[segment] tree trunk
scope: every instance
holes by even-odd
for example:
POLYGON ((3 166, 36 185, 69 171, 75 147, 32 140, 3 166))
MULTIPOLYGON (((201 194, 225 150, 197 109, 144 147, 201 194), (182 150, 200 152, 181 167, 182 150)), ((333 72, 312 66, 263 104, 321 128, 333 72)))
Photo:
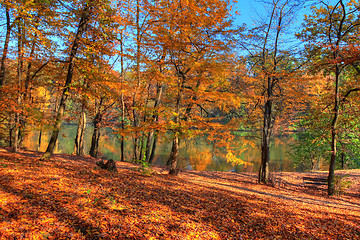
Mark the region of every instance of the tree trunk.
MULTIPOLYGON (((30 104, 32 104, 31 101, 31 95, 29 92, 29 88, 31 77, 32 59, 34 56, 35 49, 36 43, 36 35, 37 37, 36 33, 35 36, 33 40, 32 40, 30 53, 29 57, 29 61, 27 65, 26 76, 25 75, 24 88, 22 95, 21 93, 21 98, 23 102, 30 104)), ((24 113, 22 115, 19 122, 19 134, 18 132, 19 138, 19 144, 20 146, 22 142, 25 135, 24 133, 26 128, 27 121, 27 117, 24 113)))
POLYGON ((158 131, 155 131, 154 136, 154 138, 152 144, 151 153, 149 158, 148 161, 151 164, 153 162, 156 150, 157 143, 158 139, 158 131))
POLYGON ((345 168, 345 154, 343 153, 341 153, 341 167, 343 171, 345 168))
POLYGON ((90 152, 89 155, 95 158, 99 157, 98 156, 98 150, 100 135, 100 129, 97 122, 96 124, 95 120, 94 123, 94 131, 92 137, 90 152))
MULTIPOLYGON (((179 145, 179 135, 180 131, 179 126, 176 126, 176 128, 174 131, 174 135, 172 148, 170 156, 167 163, 170 165, 170 169, 169 174, 172 175, 177 175, 179 171, 178 166, 179 145)), ((179 73, 181 76, 181 81, 179 85, 180 90, 179 88, 178 96, 177 96, 175 108, 176 112, 174 119, 175 124, 180 124, 180 104, 182 99, 182 95, 184 90, 184 85, 186 77, 185 77, 184 73, 179 71, 179 73)))
MULTIPOLYGON (((335 84, 334 101, 333 116, 331 124, 331 155, 329 168, 328 183, 328 196, 333 195, 335 190, 334 181, 335 173, 334 175, 337 150, 337 124, 339 115, 340 99, 340 78, 341 70, 340 63, 335 63, 334 68, 335 66, 335 84)), ((339 49, 343 36, 343 27, 344 21, 346 17, 346 13, 345 6, 342 0, 339 1, 342 11, 342 17, 339 24, 337 31, 337 40, 333 49, 333 58, 335 62, 339 56, 339 49)), ((329 30, 329 41, 332 37, 329 30)))
POLYGON ((15 114, 15 126, 14 145, 13 152, 18 152, 19 142, 20 136, 20 124, 21 94, 21 85, 22 77, 23 57, 23 30, 22 26, 21 19, 19 19, 18 24, 18 49, 17 70, 17 89, 18 87, 17 96, 17 110, 15 114))
POLYGON ((63 117, 65 112, 66 104, 72 80, 74 69, 74 61, 77 53, 79 42, 82 36, 86 32, 86 27, 90 19, 90 8, 92 7, 93 1, 88 1, 85 5, 79 24, 76 35, 73 42, 70 53, 68 68, 65 85, 62 94, 58 110, 56 114, 55 122, 53 131, 46 151, 43 157, 45 160, 51 157, 54 151, 55 146, 61 127, 63 117))
MULTIPOLYGON (((121 108, 122 112, 121 117, 121 129, 124 130, 125 128, 125 106, 123 93, 121 91, 121 108)), ((121 141, 120 145, 121 149, 121 155, 120 159, 121 161, 125 161, 124 152, 124 145, 125 139, 123 135, 121 135, 121 141)))
POLYGON ((152 144, 154 136, 154 132, 153 130, 149 132, 147 136, 146 146, 146 150, 145 155, 146 153, 146 157, 145 161, 148 162, 149 162, 151 151, 152 144))
MULTIPOLYGON (((125 107, 123 89, 123 85, 125 74, 124 75, 124 70, 123 51, 123 35, 121 32, 121 46, 120 44, 121 50, 121 90, 121 129, 124 130, 125 128, 125 107)), ((125 140, 123 135, 121 135, 121 140, 120 144, 121 152, 120 160, 123 162, 125 161, 124 154, 124 142, 125 140)))
POLYGON ((37 151, 40 151, 41 144, 42 134, 42 130, 39 131, 38 144, 37 151))
MULTIPOLYGON (((140 30, 141 32, 140 23, 140 1, 138 0, 136 2, 136 44, 137 48, 136 53, 136 82, 137 80, 136 88, 134 92, 133 101, 133 125, 135 129, 139 126, 138 120, 139 122, 139 117, 136 109, 137 103, 136 99, 137 95, 138 90, 139 92, 140 82, 140 61, 141 53, 140 51, 141 47, 141 43, 140 30)), ((135 135, 133 139, 133 160, 138 162, 139 158, 139 139, 137 130, 136 129, 135 135)))
MULTIPOLYGON (((271 102, 272 91, 271 84, 269 84, 270 88, 268 88, 268 98, 265 104, 265 109, 264 116, 262 133, 261 152, 261 160, 259 172, 258 181, 260 183, 267 183, 267 182, 269 178, 269 169, 270 151, 269 144, 270 146, 271 131, 272 125, 271 127, 272 113, 272 100, 271 102)), ((270 82, 270 78, 268 81, 270 82)))
POLYGON ((75 154, 79 156, 83 156, 85 155, 84 148, 84 136, 86 125, 86 118, 85 107, 83 103, 80 117, 78 122, 77 135, 76 134, 74 149, 73 154, 75 154))
MULTIPOLYGON (((157 136, 157 131, 154 138, 154 130, 151 130, 148 135, 147 139, 146 154, 146 161, 149 163, 151 163, 154 157, 154 154, 156 146, 157 136)), ((162 94, 163 90, 163 86, 161 84, 157 84, 157 97, 154 104, 154 109, 156 109, 160 104, 161 102, 162 94)), ((153 123, 156 123, 158 120, 158 116, 155 110, 155 112, 152 117, 153 121, 153 123)))
POLYGON ((334 102, 333 117, 331 124, 331 156, 329 168, 328 183, 328 195, 333 195, 335 190, 334 183, 334 179, 335 173, 334 175, 337 150, 337 125, 339 113, 339 108, 340 102, 339 93, 340 67, 336 63, 335 70, 335 91, 334 102))
POLYGON ((178 163, 179 147, 179 139, 176 133, 173 139, 173 143, 171 153, 168 161, 170 165, 170 169, 169 174, 172 175, 177 175, 179 171, 178 167, 178 163))
POLYGON ((5 81, 6 69, 5 64, 8 52, 8 47, 10 39, 11 28, 10 19, 9 9, 7 5, 5 5, 6 10, 6 33, 5 37, 3 51, 0 66, 0 87, 4 85, 5 81))
POLYGON ((98 148, 100 136, 100 124, 102 120, 102 114, 101 109, 103 102, 103 98, 101 98, 97 108, 96 109, 96 113, 93 124, 94 124, 94 129, 92 137, 91 145, 90 150, 90 156, 97 158, 98 156, 98 148))
POLYGON ((9 117, 9 124, 8 122, 9 130, 9 147, 13 147, 13 133, 14 129, 13 124, 13 114, 11 113, 9 117))

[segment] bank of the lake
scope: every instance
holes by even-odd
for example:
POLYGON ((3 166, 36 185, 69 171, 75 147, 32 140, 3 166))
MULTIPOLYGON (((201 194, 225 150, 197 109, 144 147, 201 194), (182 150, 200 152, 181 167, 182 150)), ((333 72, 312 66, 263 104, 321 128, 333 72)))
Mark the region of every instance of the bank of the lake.
MULTIPOLYGON (((235 165, 227 161, 226 154, 226 150, 216 147, 204 137, 199 137, 191 139, 182 139, 180 142, 180 167, 185 169, 203 171, 258 172, 261 156, 259 139, 253 138, 253 144, 249 144, 249 137, 244 141, 246 133, 241 133, 237 135, 232 143, 234 147, 234 154, 240 159, 251 164, 243 165, 235 165)), ((281 136, 275 136, 271 144, 271 156, 270 169, 277 172, 286 171, 302 171, 305 169, 298 169, 294 167, 292 160, 288 157, 288 152, 293 141, 292 134, 281 136)), ((121 151, 119 138, 109 129, 103 129, 102 132, 99 145, 99 151, 104 158, 109 159, 120 160, 121 151)), ((73 151, 77 125, 64 125, 60 134, 55 151, 57 153, 62 153, 71 154, 73 151)), ((171 140, 165 136, 161 136, 156 149, 154 160, 154 165, 164 165, 169 157, 171 149, 171 140)), ((24 146, 30 150, 37 150, 38 146, 38 131, 31 131, 24 142, 24 146)), ((92 126, 87 126, 85 133, 85 152, 89 151, 93 129, 92 126)), ((126 161, 132 160, 132 139, 126 139, 125 144, 125 157, 126 161)), ((50 137, 50 133, 43 133, 40 151, 45 151, 50 137)), ((328 166, 321 166, 324 171, 328 166)))

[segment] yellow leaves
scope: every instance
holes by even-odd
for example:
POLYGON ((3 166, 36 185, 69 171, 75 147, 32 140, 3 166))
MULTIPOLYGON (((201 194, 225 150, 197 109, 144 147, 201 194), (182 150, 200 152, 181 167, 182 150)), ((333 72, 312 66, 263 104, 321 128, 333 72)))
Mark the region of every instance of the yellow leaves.
POLYGON ((178 117, 180 115, 176 112, 172 111, 171 112, 174 117, 178 117))
MULTIPOLYGON (((244 166, 252 165, 252 163, 247 162, 243 160, 235 155, 229 150, 228 151, 228 152, 226 156, 226 158, 227 162, 232 164, 233 165, 246 165, 244 166)), ((241 152, 245 151, 247 149, 242 149, 241 152)))

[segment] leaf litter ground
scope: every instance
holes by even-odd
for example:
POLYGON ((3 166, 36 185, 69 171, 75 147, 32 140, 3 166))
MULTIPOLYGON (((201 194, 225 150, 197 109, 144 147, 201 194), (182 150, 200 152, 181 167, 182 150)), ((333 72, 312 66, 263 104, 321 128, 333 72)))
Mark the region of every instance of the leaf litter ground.
POLYGON ((0 239, 360 239, 360 170, 337 171, 337 174, 346 175, 352 183, 350 189, 341 196, 327 197, 325 187, 312 188, 303 185, 302 178, 306 175, 326 176, 326 172, 308 173, 278 173, 276 187, 256 184, 256 174, 244 173, 182 171, 178 177, 169 176, 164 168, 154 167, 154 174, 147 176, 142 175, 137 166, 129 163, 117 162, 118 172, 110 172, 96 168, 96 158, 57 154, 47 161, 39 161, 40 153, 23 150, 16 154, 12 153, 6 148, 0 148, 0 239))

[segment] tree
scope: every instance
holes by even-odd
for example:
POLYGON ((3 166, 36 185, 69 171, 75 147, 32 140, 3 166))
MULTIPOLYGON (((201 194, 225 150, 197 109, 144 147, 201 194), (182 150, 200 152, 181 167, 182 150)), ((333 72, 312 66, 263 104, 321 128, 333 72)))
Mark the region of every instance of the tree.
POLYGON ((161 1, 148 6, 150 10, 151 19, 155 22, 162 22, 152 28, 148 36, 155 44, 151 45, 152 49, 160 56, 164 56, 160 62, 165 64, 165 68, 173 73, 166 80, 166 95, 168 99, 163 101, 167 108, 166 113, 168 117, 172 118, 168 123, 168 128, 172 133, 172 147, 170 156, 168 162, 170 166, 169 174, 176 175, 178 172, 178 164, 179 146, 180 138, 188 131, 193 128, 199 131, 203 128, 213 129, 215 124, 201 118, 193 113, 195 107, 199 109, 204 108, 201 103, 211 102, 214 103, 214 94, 223 95, 217 89, 224 79, 227 63, 224 56, 228 54, 227 50, 233 45, 229 38, 229 34, 234 32, 230 29, 231 25, 231 21, 228 7, 230 2, 219 0, 213 0, 211 1, 161 1))
MULTIPOLYGON (((75 62, 78 65, 82 64, 82 69, 77 71, 84 73, 86 81, 90 81, 89 76, 94 80, 101 81, 106 81, 106 79, 102 79, 104 71, 99 69, 104 67, 104 57, 107 56, 112 57, 116 52, 111 51, 117 43, 112 41, 115 33, 114 16, 114 10, 112 7, 111 2, 107 1, 98 2, 92 1, 84 1, 80 3, 79 9, 75 12, 75 16, 81 17, 73 37, 71 47, 68 51, 69 57, 67 63, 67 72, 64 85, 56 115, 54 127, 48 147, 44 155, 44 158, 48 158, 52 155, 61 126, 70 89, 74 85, 73 80, 74 73, 78 73, 75 70, 75 62)), ((93 82, 91 87, 95 87, 94 82, 93 82)))
POLYGON ((81 13, 80 19, 74 39, 70 50, 68 64, 68 68, 64 88, 62 93, 60 102, 59 107, 56 114, 54 129, 52 133, 51 138, 46 151, 43 158, 50 158, 53 153, 58 136, 61 127, 62 121, 65 111, 66 103, 69 93, 70 88, 72 81, 74 70, 75 60, 79 46, 79 42, 86 30, 89 21, 91 16, 92 11, 95 6, 93 1, 88 1, 90 2, 83 3, 83 7, 81 13))
POLYGON ((0 88, 4 83, 5 79, 6 67, 5 63, 7 58, 9 42, 10 42, 11 25, 10 12, 9 8, 10 8, 7 3, 3 3, 2 6, 3 4, 5 8, 6 22, 6 33, 4 43, 1 60, 0 67, 0 88))
POLYGON ((360 22, 358 17, 359 9, 356 2, 350 1, 346 4, 344 1, 340 0, 334 6, 323 3, 318 7, 314 7, 311 14, 305 18, 304 29, 300 35, 307 45, 308 52, 311 59, 317 70, 332 75, 333 82, 332 109, 332 113, 331 122, 329 126, 331 138, 331 154, 329 167, 328 184, 328 195, 334 195, 334 172, 337 153, 338 129, 339 119, 341 115, 341 109, 344 101, 349 97, 350 93, 360 90, 360 88, 353 85, 343 77, 343 72, 349 64, 342 59, 349 54, 346 50, 351 46, 359 46, 358 37, 360 22), (346 89, 343 94, 341 89, 346 89))
POLYGON ((252 90, 247 90, 250 95, 250 105, 255 110, 249 111, 249 118, 256 118, 260 113, 262 117, 262 122, 259 127, 261 130, 261 160, 258 178, 258 183, 267 183, 269 179, 270 143, 274 128, 275 121, 279 120, 280 114, 284 114, 287 107, 291 105, 291 101, 295 92, 294 87, 299 80, 298 71, 300 65, 293 53, 297 51, 293 45, 284 45, 283 38, 295 16, 295 12, 301 4, 296 1, 280 0, 276 0, 266 3, 270 10, 266 19, 258 23, 255 28, 250 29, 247 35, 244 36, 243 48, 249 52, 245 59, 250 74, 244 77, 245 84, 252 90))
POLYGON ((29 118, 34 111, 35 106, 32 102, 31 93, 33 84, 38 78, 49 62, 49 54, 53 41, 50 39, 52 34, 48 32, 52 27, 50 18, 57 18, 57 6, 54 1, 40 2, 36 1, 28 2, 15 1, 11 2, 7 1, 1 4, 5 6, 6 20, 6 30, 0 74, 1 85, 5 86, 9 89, 1 88, 6 99, 2 99, 3 104, 14 107, 8 107, 2 111, 5 121, 9 121, 9 142, 16 152, 23 138, 29 118), (6 67, 11 66, 16 70, 16 76, 9 71, 6 71, 6 67), (11 58, 5 61, 8 53, 12 54, 11 58), (5 117, 7 111, 9 115, 8 118, 5 117))

